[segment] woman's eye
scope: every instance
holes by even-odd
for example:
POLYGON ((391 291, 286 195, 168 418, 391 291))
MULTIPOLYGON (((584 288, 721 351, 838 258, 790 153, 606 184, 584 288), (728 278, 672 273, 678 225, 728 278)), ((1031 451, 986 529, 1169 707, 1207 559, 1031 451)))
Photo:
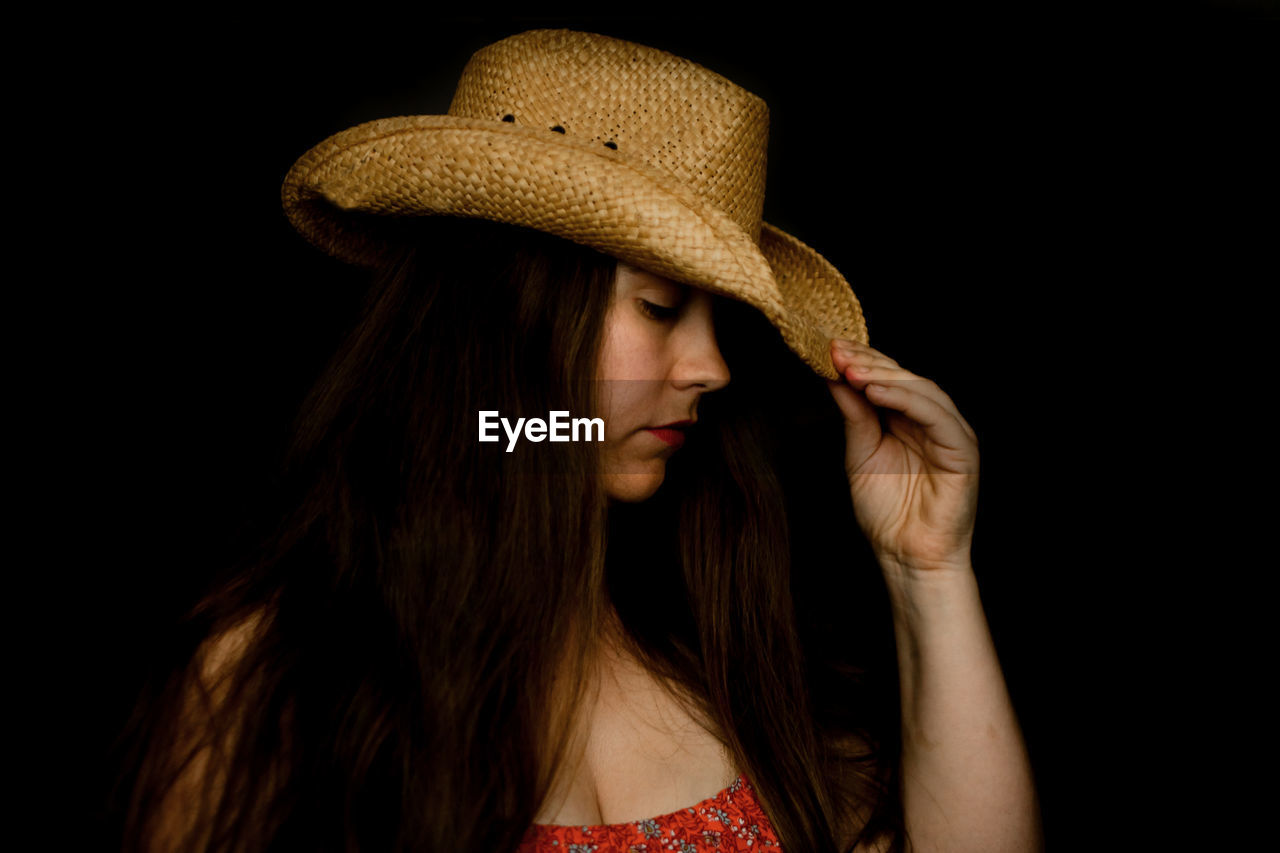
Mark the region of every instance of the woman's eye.
POLYGON ((653 319, 658 320, 665 320, 675 318, 679 312, 679 309, 660 305, 649 302, 640 298, 638 301, 642 312, 653 319))

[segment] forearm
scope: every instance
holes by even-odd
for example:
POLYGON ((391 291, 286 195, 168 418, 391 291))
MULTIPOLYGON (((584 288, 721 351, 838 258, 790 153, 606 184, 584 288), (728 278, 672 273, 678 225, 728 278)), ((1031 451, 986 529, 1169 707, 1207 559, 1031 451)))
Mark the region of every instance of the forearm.
POLYGON ((901 680, 903 751, 904 809, 908 831, 918 851, 1032 851, 1040 849, 1039 813, 1027 753, 990 636, 971 566, 917 571, 888 563, 884 567, 892 604, 901 680))

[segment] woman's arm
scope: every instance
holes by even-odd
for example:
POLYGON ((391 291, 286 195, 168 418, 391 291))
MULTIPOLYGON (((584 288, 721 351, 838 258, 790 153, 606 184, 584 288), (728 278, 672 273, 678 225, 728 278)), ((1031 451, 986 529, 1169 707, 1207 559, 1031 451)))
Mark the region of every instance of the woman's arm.
POLYGON ((922 851, 1021 852, 1042 849, 1038 807, 1028 757, 987 626, 970 560, 978 481, 977 435, 938 385, 909 372, 878 351, 854 342, 832 341, 833 364, 845 381, 828 385, 845 418, 846 466, 856 516, 880 563, 890 595, 901 679, 904 818, 914 849, 922 851))
POLYGON ((882 566, 890 592, 901 679, 904 809, 908 832, 916 849, 923 851, 1032 851, 1041 849, 1039 811, 1028 757, 984 616, 972 567, 918 569, 890 563, 882 566))

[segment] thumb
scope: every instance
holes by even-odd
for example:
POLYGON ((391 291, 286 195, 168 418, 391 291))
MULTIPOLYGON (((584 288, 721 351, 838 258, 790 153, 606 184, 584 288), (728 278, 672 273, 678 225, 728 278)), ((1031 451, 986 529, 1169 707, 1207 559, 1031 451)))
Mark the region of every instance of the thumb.
POLYGON ((855 470, 877 450, 881 439, 882 433, 879 415, 875 407, 866 399, 865 394, 853 388, 847 383, 828 380, 827 385, 845 420, 846 448, 846 458, 849 470, 855 470))

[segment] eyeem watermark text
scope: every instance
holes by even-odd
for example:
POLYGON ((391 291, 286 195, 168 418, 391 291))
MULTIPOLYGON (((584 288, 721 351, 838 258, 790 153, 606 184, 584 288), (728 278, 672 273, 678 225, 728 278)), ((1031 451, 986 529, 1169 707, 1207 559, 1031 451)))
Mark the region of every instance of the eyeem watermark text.
POLYGON ((506 452, 511 452, 518 441, 523 426, 525 439, 538 443, 549 438, 553 442, 604 441, 604 423, 602 418, 575 418, 569 421, 569 411, 550 411, 549 422, 538 418, 518 418, 513 426, 508 419, 499 417, 498 410, 479 410, 479 442, 497 442, 501 439, 496 433, 499 423, 506 432, 509 442, 506 452), (579 438, 580 428, 585 437, 579 438))

